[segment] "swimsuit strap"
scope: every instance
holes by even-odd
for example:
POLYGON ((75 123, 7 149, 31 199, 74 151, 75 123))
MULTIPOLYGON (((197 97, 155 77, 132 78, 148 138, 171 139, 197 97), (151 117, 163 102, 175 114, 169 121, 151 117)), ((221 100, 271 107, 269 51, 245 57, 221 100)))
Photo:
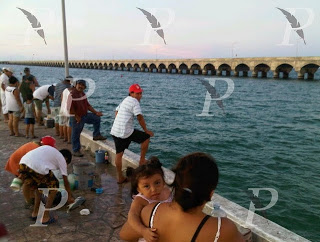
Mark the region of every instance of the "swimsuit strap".
POLYGON ((191 242, 195 242, 196 239, 199 233, 203 226, 206 222, 211 216, 210 215, 206 215, 202 220, 193 236, 191 242))
POLYGON ((221 222, 221 217, 218 217, 218 227, 214 242, 217 242, 219 238, 220 234, 221 222))
POLYGON ((153 227, 154 217, 157 209, 161 203, 162 202, 158 202, 152 210, 149 222, 149 228, 152 228, 153 227))

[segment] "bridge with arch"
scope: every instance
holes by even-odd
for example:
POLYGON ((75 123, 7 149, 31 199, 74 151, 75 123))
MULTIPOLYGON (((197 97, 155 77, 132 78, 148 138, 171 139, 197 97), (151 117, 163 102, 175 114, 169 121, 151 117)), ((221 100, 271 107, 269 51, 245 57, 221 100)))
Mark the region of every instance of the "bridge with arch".
MULTIPOLYGON (((75 68, 98 69, 124 71, 149 72, 160 73, 183 74, 204 75, 227 76, 262 77, 285 78, 289 78, 289 73, 295 71, 297 79, 314 79, 314 74, 318 69, 320 65, 320 57, 260 57, 258 58, 217 58, 195 59, 142 59, 130 60, 126 59, 122 60, 73 60, 69 61, 69 68, 75 68)), ((56 67, 64 67, 64 61, 12 61, 0 62, 2 63, 24 65, 30 65, 56 67)))

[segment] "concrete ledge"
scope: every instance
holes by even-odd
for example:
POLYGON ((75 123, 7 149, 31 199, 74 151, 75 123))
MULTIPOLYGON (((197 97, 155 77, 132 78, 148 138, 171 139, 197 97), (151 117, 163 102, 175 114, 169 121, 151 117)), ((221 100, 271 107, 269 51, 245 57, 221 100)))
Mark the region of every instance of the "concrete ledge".
MULTIPOLYGON (((228 218, 232 220, 238 227, 250 228, 253 233, 253 241, 259 242, 272 241, 285 241, 292 242, 296 241, 303 242, 308 240, 261 216, 254 213, 252 224, 246 224, 246 220, 248 215, 249 210, 240 206, 234 202, 230 201, 215 193, 213 197, 214 201, 219 203, 221 207, 227 214, 228 218)), ((94 153, 94 152, 100 148, 107 151, 109 156, 109 161, 115 166, 115 148, 113 140, 99 141, 93 141, 91 133, 87 130, 83 130, 80 138, 82 146, 94 153)), ((134 167, 138 167, 140 156, 128 150, 126 150, 123 157, 123 171, 129 166, 134 167)), ((174 180, 174 173, 167 168, 163 168, 165 173, 165 181, 169 184, 174 180)), ((204 213, 210 214, 212 210, 211 204, 209 202, 204 209, 204 213)))

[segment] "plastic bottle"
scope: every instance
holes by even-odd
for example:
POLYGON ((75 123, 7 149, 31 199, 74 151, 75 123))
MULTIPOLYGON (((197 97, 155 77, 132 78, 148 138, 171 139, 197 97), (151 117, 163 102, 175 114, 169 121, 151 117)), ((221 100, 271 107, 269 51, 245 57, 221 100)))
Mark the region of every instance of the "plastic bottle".
POLYGON ((214 203, 213 205, 213 209, 211 213, 211 216, 214 217, 227 217, 227 216, 226 212, 222 209, 221 208, 219 203, 214 203))
POLYGON ((108 158, 108 152, 105 152, 105 162, 108 164, 109 163, 108 158))

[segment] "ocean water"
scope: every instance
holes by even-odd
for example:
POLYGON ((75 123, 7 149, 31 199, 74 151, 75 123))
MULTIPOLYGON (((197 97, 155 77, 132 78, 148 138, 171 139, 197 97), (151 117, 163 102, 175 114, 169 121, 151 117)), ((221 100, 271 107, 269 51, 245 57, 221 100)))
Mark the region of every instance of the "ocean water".
MULTIPOLYGON (((320 221, 320 103, 320 89, 319 72, 316 76, 317 81, 260 79, 230 77, 234 84, 234 90, 231 96, 223 100, 224 112, 213 100, 210 105, 210 113, 215 116, 196 116, 202 112, 206 94, 206 89, 198 79, 206 77, 202 76, 158 74, 84 69, 70 69, 70 74, 78 78, 90 78, 94 80, 95 88, 89 100, 94 108, 104 113, 101 130, 111 140, 110 131, 113 121, 115 108, 128 94, 128 87, 133 83, 139 83, 144 90, 141 104, 147 127, 156 134, 151 140, 148 155, 156 155, 166 167, 171 168, 181 156, 194 151, 200 151, 209 153, 216 158, 220 171, 220 179, 217 190, 219 194, 249 209, 250 200, 247 188, 274 188, 278 193, 278 202, 262 215, 288 229, 312 241, 320 241, 319 225, 320 221)), ((64 75, 64 68, 41 67, 31 66, 31 72, 37 77, 40 84, 57 83, 64 75)), ((260 190, 259 199, 264 207, 270 202, 271 196, 270 192, 260 190)), ((227 84, 223 81, 216 81, 216 88, 221 96, 227 91, 227 84)), ((18 78, 25 66, 13 66, 18 78)), ((130 150, 139 152, 139 146, 131 143, 130 150)))

